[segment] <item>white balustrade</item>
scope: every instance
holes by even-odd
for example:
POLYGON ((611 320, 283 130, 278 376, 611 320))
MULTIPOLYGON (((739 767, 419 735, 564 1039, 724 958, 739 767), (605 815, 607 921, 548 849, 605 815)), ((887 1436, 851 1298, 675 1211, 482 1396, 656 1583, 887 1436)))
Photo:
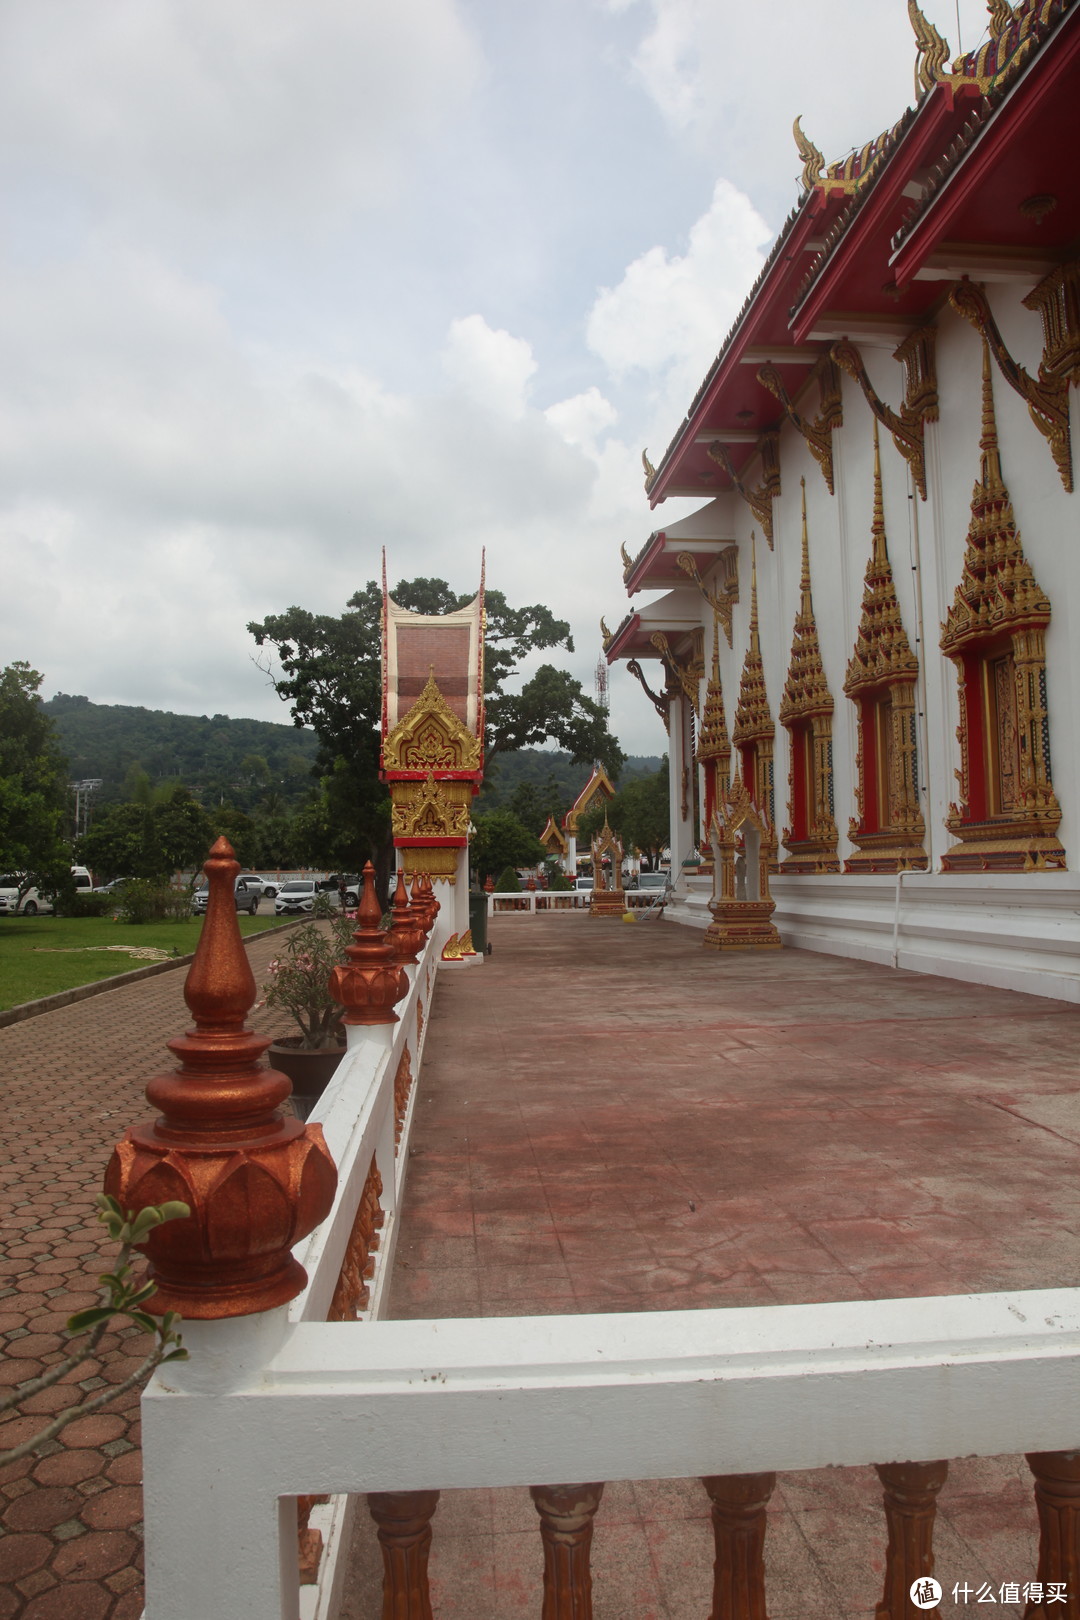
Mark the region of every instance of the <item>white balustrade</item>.
POLYGON ((147 1620, 295 1620, 298 1610, 294 1497, 303 1494, 531 1485, 544 1480, 606 1480, 721 1475, 1080 1447, 1080 1290, 1053 1290, 990 1295, 620 1315, 336 1324, 276 1317, 194 1325, 192 1361, 162 1368, 143 1400, 147 1536, 147 1620), (229 1354, 209 1366, 202 1354, 217 1334, 229 1340, 229 1354))

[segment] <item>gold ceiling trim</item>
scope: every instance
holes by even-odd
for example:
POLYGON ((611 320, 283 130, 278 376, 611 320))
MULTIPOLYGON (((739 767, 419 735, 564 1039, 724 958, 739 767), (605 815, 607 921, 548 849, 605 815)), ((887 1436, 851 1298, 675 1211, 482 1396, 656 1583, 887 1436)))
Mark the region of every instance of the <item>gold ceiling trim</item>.
POLYGON ((1040 363, 1037 379, 1012 357, 1004 342, 982 287, 965 279, 953 286, 948 297, 952 308, 975 327, 989 347, 1003 377, 1027 405, 1033 424, 1047 440, 1065 490, 1072 492, 1073 482, 1068 391, 1068 375, 1054 375, 1047 372, 1044 361, 1040 363))
POLYGON ((762 465, 762 481, 756 489, 750 489, 739 476, 723 443, 718 440, 708 446, 707 454, 727 474, 735 490, 749 507, 754 518, 761 526, 770 550, 774 547, 773 500, 781 494, 781 485, 779 455, 779 433, 775 430, 768 430, 759 436, 756 446, 762 465))
POLYGON ((819 381, 820 401, 818 416, 812 423, 802 416, 791 399, 779 369, 769 361, 757 371, 757 381, 776 397, 790 421, 806 442, 811 454, 820 467, 830 493, 834 493, 832 442, 833 429, 843 425, 842 400, 839 375, 831 354, 823 353, 810 377, 819 381))
POLYGON ((831 354, 839 366, 858 384, 874 416, 890 433, 897 449, 910 465, 921 499, 927 499, 924 428, 926 423, 938 421, 939 411, 936 372, 936 327, 926 326, 910 334, 893 353, 893 359, 903 364, 905 376, 905 397, 898 414, 874 390, 858 347, 846 338, 833 344, 831 354))

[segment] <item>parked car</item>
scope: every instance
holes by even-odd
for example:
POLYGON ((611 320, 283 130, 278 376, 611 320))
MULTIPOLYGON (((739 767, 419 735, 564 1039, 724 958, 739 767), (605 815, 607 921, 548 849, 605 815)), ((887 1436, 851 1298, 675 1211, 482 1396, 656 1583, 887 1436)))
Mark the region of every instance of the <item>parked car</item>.
POLYGON ((285 882, 278 893, 275 902, 275 913, 279 915, 309 912, 313 910, 318 887, 314 879, 293 879, 285 882))
POLYGON ((281 880, 275 879, 265 876, 253 874, 244 874, 248 882, 252 884, 258 883, 261 887, 261 891, 264 898, 275 899, 281 887, 281 880))
POLYGON ((35 886, 25 888, 20 897, 20 890, 26 882, 23 874, 0 875, 0 915, 13 915, 18 914, 32 916, 40 912, 50 912, 54 909, 50 900, 41 894, 35 886))
POLYGON ((122 877, 117 877, 96 889, 92 892, 106 894, 114 897, 118 897, 120 891, 127 882, 132 881, 130 878, 122 877))
POLYGON ((666 872, 658 871, 656 872, 641 872, 638 877, 637 888, 641 890, 658 891, 668 887, 670 874, 666 872))
POLYGON ((575 888, 580 891, 592 891, 594 887, 594 880, 592 875, 586 876, 578 876, 575 880, 575 888))
MULTIPOLYGON (((241 875, 235 880, 234 891, 235 906, 238 911, 246 911, 253 916, 257 913, 262 894, 261 882, 241 875)), ((209 893, 209 885, 205 883, 196 889, 192 897, 192 911, 197 914, 205 913, 208 905, 209 893)))

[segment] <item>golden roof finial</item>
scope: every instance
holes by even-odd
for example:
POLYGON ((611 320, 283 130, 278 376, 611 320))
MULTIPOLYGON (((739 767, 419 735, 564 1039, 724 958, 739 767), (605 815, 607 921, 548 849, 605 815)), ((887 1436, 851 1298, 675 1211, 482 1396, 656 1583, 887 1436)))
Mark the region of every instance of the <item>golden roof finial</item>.
POLYGON ((600 617, 600 628, 603 648, 606 650, 612 639, 612 634, 610 630, 607 626, 603 616, 600 617))
POLYGON ((642 464, 646 477, 645 486, 647 492, 656 475, 656 469, 648 459, 647 448, 642 451, 641 458, 642 464))
POLYGON ((823 154, 805 134, 801 126, 801 114, 795 118, 792 129, 798 153, 804 164, 801 177, 801 184, 805 191, 810 191, 821 177, 825 169, 825 159, 823 154))
POLYGON ((995 38, 999 37, 1012 23, 1015 19, 1012 7, 1007 0, 987 0, 987 6, 990 18, 990 27, 991 35, 995 38))
POLYGON ((915 91, 917 100, 945 75, 945 67, 950 55, 948 43, 933 25, 926 18, 916 0, 908 0, 908 14, 916 37, 917 53, 915 68, 915 91))
POLYGON ((805 486, 805 477, 800 479, 801 489, 801 532, 802 558, 800 588, 801 596, 801 614, 812 617, 813 611, 811 590, 808 533, 805 486))
POLYGON ((980 446, 981 453, 981 483, 986 492, 995 494, 1005 489, 1001 468, 993 394, 989 345, 984 338, 982 348, 982 416, 980 446))
POLYGON ((624 575, 632 566, 633 560, 627 550, 625 542, 620 542, 620 553, 624 570, 624 575))

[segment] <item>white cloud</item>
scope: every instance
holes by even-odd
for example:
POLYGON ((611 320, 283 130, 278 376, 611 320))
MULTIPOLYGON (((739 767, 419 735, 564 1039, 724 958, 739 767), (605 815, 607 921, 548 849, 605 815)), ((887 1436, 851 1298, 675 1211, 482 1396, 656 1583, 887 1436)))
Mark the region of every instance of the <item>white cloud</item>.
MULTIPOLYGON (((771 0, 748 6, 729 0, 647 0, 651 18, 630 63, 630 76, 648 94, 674 133, 717 158, 726 175, 758 194, 796 198, 794 185, 801 167, 790 131, 795 113, 803 113, 805 130, 832 162, 894 123, 912 97, 916 46, 903 0, 815 0, 771 0)), ((958 0, 964 50, 971 50, 986 30, 985 0, 958 0)), ((923 0, 926 15, 957 49, 957 0, 923 0)))
POLYGON ((218 231, 257 217, 291 231, 333 201, 353 203, 385 198, 401 181, 403 161, 441 128, 474 89, 482 73, 481 55, 453 0, 303 0, 183 0, 95 0, 93 5, 72 5, 69 0, 10 0, 0 11, 0 148, 9 154, 4 167, 63 173, 65 186, 76 180, 97 200, 126 214, 171 211, 212 223, 218 231))
POLYGON ((583 393, 557 403, 547 408, 543 415, 567 443, 595 454, 598 437, 617 420, 618 412, 594 384, 583 393))
POLYGON ((762 249, 773 234, 744 194, 724 179, 717 183, 708 210, 691 226, 686 253, 678 256, 656 245, 630 264, 617 287, 602 289, 590 312, 587 328, 588 345, 618 379, 636 371, 645 372, 653 395, 653 417, 666 423, 667 432, 678 423, 704 371, 716 352, 763 261, 762 249))
POLYGON ((528 383, 538 368, 530 344, 504 330, 493 330, 479 313, 452 321, 441 359, 444 372, 459 391, 484 409, 513 420, 521 418, 526 410, 528 383))

